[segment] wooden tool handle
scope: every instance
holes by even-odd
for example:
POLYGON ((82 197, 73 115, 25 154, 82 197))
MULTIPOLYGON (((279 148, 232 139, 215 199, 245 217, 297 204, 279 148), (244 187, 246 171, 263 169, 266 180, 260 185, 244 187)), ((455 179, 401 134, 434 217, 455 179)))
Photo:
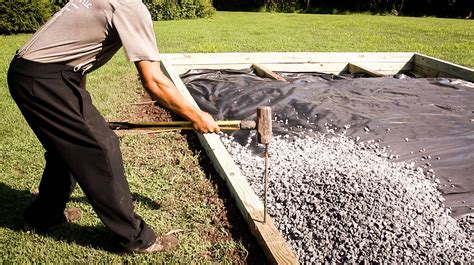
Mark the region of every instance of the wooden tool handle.
MULTIPOLYGON (((164 122, 109 122, 109 127, 115 130, 126 129, 148 129, 161 130, 159 129, 168 130, 193 130, 192 122, 188 121, 168 121, 164 122)), ((215 121, 219 126, 221 130, 230 130, 251 129, 255 129, 255 121, 228 120, 229 121, 215 121)))

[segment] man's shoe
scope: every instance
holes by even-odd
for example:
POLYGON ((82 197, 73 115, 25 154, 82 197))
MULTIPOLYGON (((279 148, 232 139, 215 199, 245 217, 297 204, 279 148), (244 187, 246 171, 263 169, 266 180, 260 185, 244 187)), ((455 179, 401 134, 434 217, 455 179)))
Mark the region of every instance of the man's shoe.
POLYGON ((157 237, 154 243, 147 247, 143 248, 133 249, 132 252, 135 253, 144 254, 160 252, 169 250, 175 248, 179 243, 177 237, 172 234, 167 234, 160 237, 157 237))
POLYGON ((55 220, 50 222, 41 224, 31 223, 27 221, 24 221, 23 231, 30 232, 34 233, 37 232, 43 233, 67 223, 79 220, 82 218, 82 212, 80 208, 73 207, 71 208, 66 208, 63 213, 63 216, 61 216, 55 220))

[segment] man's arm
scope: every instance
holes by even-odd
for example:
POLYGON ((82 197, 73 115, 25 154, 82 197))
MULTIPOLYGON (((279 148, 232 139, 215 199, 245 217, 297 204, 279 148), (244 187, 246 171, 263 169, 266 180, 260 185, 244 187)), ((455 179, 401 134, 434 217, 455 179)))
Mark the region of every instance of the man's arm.
POLYGON ((153 99, 157 101, 164 106, 175 113, 192 122, 195 130, 201 133, 207 133, 218 132, 220 131, 219 127, 210 114, 202 111, 188 102, 180 93, 168 77, 161 71, 160 62, 146 61, 139 61, 134 63, 140 75, 143 86, 153 99))

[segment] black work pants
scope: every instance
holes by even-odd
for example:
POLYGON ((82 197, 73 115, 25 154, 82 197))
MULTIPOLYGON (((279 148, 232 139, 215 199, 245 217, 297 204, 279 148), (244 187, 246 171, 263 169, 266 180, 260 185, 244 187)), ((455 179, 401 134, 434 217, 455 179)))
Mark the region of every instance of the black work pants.
POLYGON ((57 223, 63 212, 73 190, 76 180, 103 223, 111 230, 125 248, 131 249, 149 246, 156 238, 154 233, 139 216, 134 213, 131 194, 124 173, 123 163, 117 137, 97 110, 92 104, 89 93, 79 86, 84 75, 73 71, 71 67, 60 64, 46 64, 34 62, 19 58, 15 58, 10 65, 8 76, 8 83, 11 94, 25 118, 45 149, 46 165, 40 184, 38 197, 25 211, 24 219, 33 225, 42 226, 57 223))

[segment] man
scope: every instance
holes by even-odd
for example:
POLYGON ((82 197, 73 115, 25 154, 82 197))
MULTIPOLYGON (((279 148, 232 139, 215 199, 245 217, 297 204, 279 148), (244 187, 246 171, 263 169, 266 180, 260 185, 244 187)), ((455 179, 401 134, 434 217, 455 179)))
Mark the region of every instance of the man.
POLYGON ((134 213, 130 190, 124 175, 124 168, 117 138, 104 119, 92 104, 90 96, 84 88, 85 75, 103 65, 123 46, 129 60, 134 62, 139 73, 144 87, 152 97, 174 112, 191 121, 195 129, 202 133, 219 132, 219 127, 211 116, 185 101, 171 81, 161 72, 158 52, 150 14, 141 0, 72 0, 57 13, 19 50, 11 63, 8 75, 8 83, 11 94, 28 123, 46 150, 46 164, 39 188, 38 198, 26 209, 24 216, 25 228, 43 231, 67 221, 65 206, 77 181, 102 222, 110 229, 124 248, 131 252, 147 253, 160 251, 176 243, 176 239, 168 236, 157 237, 142 219, 134 213))

